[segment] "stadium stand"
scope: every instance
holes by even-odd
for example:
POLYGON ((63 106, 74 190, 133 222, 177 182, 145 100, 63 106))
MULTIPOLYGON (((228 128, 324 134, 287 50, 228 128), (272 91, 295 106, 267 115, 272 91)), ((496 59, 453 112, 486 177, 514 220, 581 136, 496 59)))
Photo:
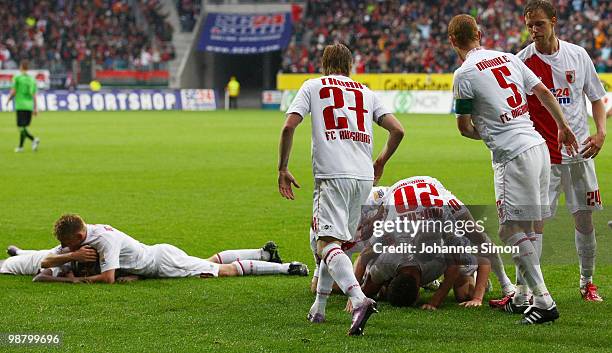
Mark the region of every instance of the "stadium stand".
POLYGON ((192 32, 194 28, 198 18, 201 11, 201 1, 197 0, 176 0, 176 5, 181 27, 181 32, 192 32))
POLYGON ((72 70, 75 62, 81 67, 82 62, 88 68, 111 70, 158 70, 166 67, 166 63, 174 58, 174 50, 171 43, 173 30, 159 10, 160 5, 158 0, 151 1, 71 0, 46 1, 26 0, 20 1, 0 0, 0 69, 15 69, 21 59, 30 59, 32 68, 44 68, 50 70, 52 75, 68 75, 72 70))
MULTIPOLYGON (((384 1, 367 1, 347 0, 341 1, 319 0, 307 0, 303 19, 295 24, 295 32, 291 43, 284 53, 281 71, 288 73, 315 73, 324 45, 333 41, 343 42, 353 50, 356 57, 354 71, 359 73, 398 72, 426 72, 433 73, 452 72, 460 64, 446 37, 446 26, 452 16, 461 13, 470 13, 477 18, 485 37, 483 45, 487 47, 515 53, 530 42, 524 25, 522 12, 525 1, 478 0, 456 1, 449 0, 415 1, 398 0, 384 1)), ((612 42, 610 27, 612 20, 612 1, 599 1, 561 0, 556 2, 559 22, 556 28, 559 37, 584 47, 590 54, 599 72, 609 72, 612 66, 611 50, 612 42)))

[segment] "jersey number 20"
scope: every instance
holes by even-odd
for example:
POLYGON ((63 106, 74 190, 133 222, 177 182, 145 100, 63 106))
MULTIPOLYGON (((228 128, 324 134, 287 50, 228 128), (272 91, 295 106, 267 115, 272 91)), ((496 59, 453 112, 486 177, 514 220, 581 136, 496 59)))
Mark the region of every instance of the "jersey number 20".
POLYGON ((443 207, 443 200, 439 198, 439 194, 434 185, 426 183, 417 183, 416 187, 419 191, 418 195, 420 202, 417 199, 417 193, 416 193, 414 184, 407 185, 395 191, 394 196, 394 200, 397 213, 402 214, 410 211, 414 211, 419 205, 419 204, 425 207, 443 207))

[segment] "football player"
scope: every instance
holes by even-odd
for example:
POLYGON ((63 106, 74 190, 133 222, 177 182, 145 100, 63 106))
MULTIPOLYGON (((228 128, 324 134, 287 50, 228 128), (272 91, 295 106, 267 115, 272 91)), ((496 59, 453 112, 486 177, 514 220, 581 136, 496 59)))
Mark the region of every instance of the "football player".
POLYGON ((322 70, 325 76, 305 81, 287 111, 287 117, 282 131, 279 152, 279 166, 278 185, 280 194, 287 199, 294 199, 293 186, 300 187, 288 169, 289 158, 295 129, 310 112, 312 120, 312 148, 313 172, 315 180, 312 225, 316 239, 316 253, 320 260, 319 275, 316 298, 307 315, 309 321, 316 323, 324 322, 326 302, 335 281, 352 302, 354 309, 348 335, 361 335, 368 319, 376 310, 376 303, 364 295, 354 274, 351 259, 342 251, 341 244, 354 240, 360 216, 360 209, 372 187, 382 176, 385 165, 397 148, 404 135, 403 127, 391 112, 369 88, 349 78, 352 62, 352 54, 346 46, 338 43, 326 46, 322 58, 322 70), (373 129, 374 122, 389 131, 389 139, 376 161, 372 165, 373 129))
POLYGON ((453 89, 456 102, 457 126, 463 136, 477 140, 482 139, 491 151, 494 173, 495 194, 500 226, 500 238, 507 246, 519 246, 520 254, 513 254, 513 260, 534 295, 533 306, 516 306, 514 311, 524 313, 522 324, 537 324, 556 320, 559 316, 556 305, 546 286, 540 269, 536 250, 528 235, 533 232, 534 222, 542 220, 549 213, 548 189, 550 177, 550 160, 548 150, 544 140, 534 128, 529 116, 526 93, 533 92, 553 118, 558 129, 558 146, 565 146, 570 154, 574 154, 578 148, 576 139, 563 115, 557 100, 540 80, 522 61, 512 54, 486 49, 480 46, 481 34, 474 18, 466 14, 454 16, 447 27, 450 43, 464 63, 454 72, 453 89))
MULTIPOLYGON (((606 135, 606 127, 605 106, 603 102, 606 92, 597 74, 592 61, 585 49, 577 45, 558 39, 554 28, 557 21, 556 10, 550 2, 542 0, 533 0, 528 2, 524 10, 524 16, 527 28, 533 42, 521 51, 517 55, 541 80, 557 99, 573 133, 582 144, 580 154, 572 155, 558 148, 557 133, 557 126, 552 116, 535 96, 527 96, 530 116, 536 129, 547 142, 551 162, 550 181, 548 191, 552 215, 554 215, 560 196, 564 192, 567 210, 573 215, 575 244, 579 262, 579 290, 584 300, 598 302, 603 300, 592 281, 595 267, 596 241, 592 215, 593 211, 602 209, 601 197, 596 174, 594 158, 598 155, 604 143, 606 135), (595 134, 589 133, 585 95, 591 103, 596 130, 595 134)), ((513 302, 522 305, 529 301, 529 294, 523 278, 517 276, 517 292, 513 302)), ((536 222, 534 233, 528 234, 541 258, 543 222, 536 222)))
POLYGON ((108 225, 98 225, 86 224, 80 216, 73 214, 65 214, 56 221, 54 227, 54 235, 61 244, 50 254, 43 259, 41 265, 44 268, 56 267, 74 260, 74 252, 88 244, 89 249, 85 247, 85 251, 99 254, 101 274, 85 277, 86 282, 115 283, 115 270, 121 269, 125 272, 147 278, 210 277, 279 274, 307 276, 308 272, 307 266, 299 262, 281 263, 274 243, 269 243, 262 249, 233 250, 220 252, 207 260, 187 255, 183 250, 168 244, 145 245, 126 234, 108 225))
MULTIPOLYGON (((423 253, 422 244, 433 244, 454 245, 458 248, 465 249, 470 245, 493 244, 485 233, 471 226, 461 234, 456 230, 446 231, 429 226, 411 230, 411 234, 395 231, 361 239, 367 244, 366 249, 361 253, 357 264, 368 264, 368 276, 363 284, 364 292, 370 293, 375 292, 402 272, 406 272, 396 284, 403 282, 405 276, 417 274, 412 284, 416 284, 416 288, 433 281, 447 271, 445 279, 427 308, 436 308, 454 285, 457 300, 469 302, 466 306, 479 306, 488 284, 488 275, 492 263, 504 293, 515 291, 514 287, 505 273, 499 253, 480 254, 477 258, 469 254, 456 254, 452 256, 440 256, 434 253, 423 253), (385 251, 383 245, 398 245, 411 244, 415 246, 414 251, 409 253, 402 253, 385 251), (475 292, 473 279, 468 279, 476 269, 478 263, 480 279, 475 292)), ((469 210, 448 190, 437 179, 427 176, 414 176, 397 182, 387 190, 380 204, 377 218, 373 218, 371 222, 390 221, 405 219, 424 222, 437 222, 443 228, 452 225, 453 229, 468 222, 477 225, 469 210)), ((369 237, 374 233, 370 232, 364 236, 369 237)), ((408 302, 413 303, 416 297, 408 302)))

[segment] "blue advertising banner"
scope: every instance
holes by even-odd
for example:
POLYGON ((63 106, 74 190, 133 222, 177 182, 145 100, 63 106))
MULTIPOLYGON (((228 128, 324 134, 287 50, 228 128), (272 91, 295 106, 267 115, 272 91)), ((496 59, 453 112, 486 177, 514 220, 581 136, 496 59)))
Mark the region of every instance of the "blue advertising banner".
MULTIPOLYGON (((96 92, 90 91, 71 91, 59 90, 39 91, 37 98, 38 110, 43 111, 127 111, 166 110, 216 110, 215 94, 213 90, 207 89, 178 90, 170 89, 144 89, 142 90, 104 90, 96 92)), ((0 97, 0 111, 13 111, 14 107, 13 102, 8 103, 8 92, 1 92, 0 97)))
POLYGON ((209 13, 203 26, 200 36, 198 47, 198 51, 205 51, 230 54, 254 54, 280 50, 288 45, 292 32, 291 14, 287 12, 265 14, 240 14, 218 13, 209 13))

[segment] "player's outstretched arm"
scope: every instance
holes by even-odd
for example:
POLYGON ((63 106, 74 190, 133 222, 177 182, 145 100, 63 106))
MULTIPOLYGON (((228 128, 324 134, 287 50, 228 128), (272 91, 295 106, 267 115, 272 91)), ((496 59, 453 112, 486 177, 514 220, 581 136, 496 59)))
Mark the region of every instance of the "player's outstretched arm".
POLYGON ((457 127, 460 132, 462 136, 472 139, 477 140, 482 140, 480 135, 473 124, 471 114, 457 114, 457 127))
POLYGON ((593 117, 597 131, 596 134, 590 136, 581 144, 584 146, 580 152, 584 158, 594 158, 601 150, 605 141, 606 135, 606 115, 605 106, 602 100, 600 99, 592 102, 591 101, 593 117))
POLYGON ((98 255, 96 251, 92 248, 88 246, 84 246, 75 251, 64 254, 49 254, 42 260, 41 265, 42 268, 48 268, 60 266, 64 264, 72 261, 83 262, 94 262, 98 260, 98 255))
POLYGON ((532 90, 539 100, 546 108, 554 119, 558 127, 558 135, 559 149, 564 145, 570 155, 575 155, 578 150, 578 145, 575 136, 571 130, 563 114, 560 106, 557 100, 543 83, 538 83, 532 90))
POLYGON ((116 277, 116 282, 119 283, 127 283, 136 281, 141 280, 141 277, 136 275, 124 275, 126 276, 121 276, 117 278, 116 277))
POLYGON ((473 293, 470 300, 463 302, 458 305, 468 307, 480 307, 482 303, 488 282, 489 274, 491 270, 491 266, 489 260, 486 258, 479 258, 479 265, 478 267, 476 281, 473 293))
POLYGON ((446 270, 444 274, 444 279, 439 287, 431 298, 429 303, 421 306, 421 309, 428 310, 435 310, 440 307, 442 303, 457 280, 460 275, 459 267, 456 265, 449 265, 446 270))
POLYGON ((285 198, 293 200, 294 196, 292 188, 292 184, 299 189, 299 185, 288 169, 289 158, 292 146, 294 131, 303 119, 299 114, 293 113, 289 113, 286 120, 281 133, 281 137, 279 145, 279 150, 278 181, 279 193, 285 198))
POLYGON ((115 269, 111 269, 104 272, 98 275, 90 276, 84 278, 84 281, 88 283, 104 283, 113 284, 115 281, 115 269))
POLYGON ((378 283, 374 281, 371 277, 371 276, 366 275, 364 282, 361 287, 363 292, 367 297, 372 298, 376 296, 380 290, 382 286, 382 283, 378 283))
POLYGON ((383 173, 385 165, 397 149, 404 136, 404 128, 396 117, 392 114, 386 114, 381 117, 381 121, 380 126, 387 130, 390 133, 385 146, 377 158, 374 163, 374 185, 377 185, 383 173))
POLYGON ((33 278, 33 282, 39 282, 72 283, 82 283, 84 282, 82 278, 71 276, 66 276, 62 277, 58 276, 53 276, 51 269, 43 269, 33 278))

